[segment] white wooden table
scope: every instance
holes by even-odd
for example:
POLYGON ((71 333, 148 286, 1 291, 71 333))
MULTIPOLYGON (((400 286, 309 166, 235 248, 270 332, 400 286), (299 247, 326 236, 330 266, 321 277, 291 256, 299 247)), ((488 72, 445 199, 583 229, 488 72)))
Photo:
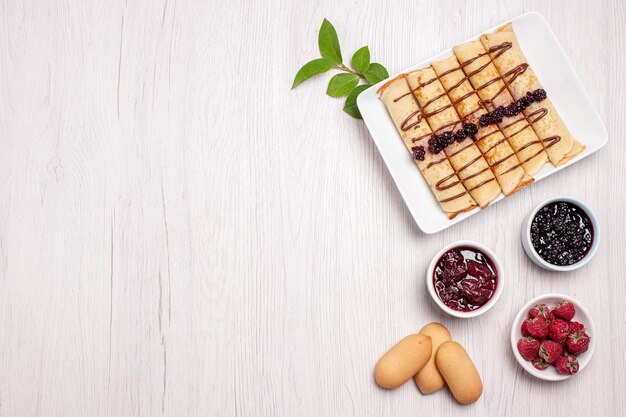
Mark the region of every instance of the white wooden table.
POLYGON ((271 2, 178 0, 132 1, 4 2, 0 8, 0 399, 0 416, 349 416, 624 415, 626 370, 625 185, 626 8, 624 1, 495 1, 471 3, 449 1, 271 2), (367 43, 374 59, 396 72, 506 19, 531 10, 540 11, 552 25, 611 133, 608 145, 598 153, 438 235, 426 236, 415 226, 364 125, 341 112, 342 102, 323 95, 329 76, 309 81, 292 92, 289 87, 299 66, 317 56, 317 30, 325 16, 337 27, 345 56, 367 43), (589 368, 565 383, 545 383, 526 375, 514 360, 509 343, 509 325, 517 309, 530 298, 549 291, 573 295, 588 307, 596 321, 598 346, 589 368), (432 320, 442 321, 473 357, 484 381, 484 395, 474 406, 460 407, 446 390, 424 398, 411 382, 392 392, 379 389, 373 382, 373 364, 391 344, 432 320), (605 235, 595 259, 585 268, 567 275, 549 274, 532 265, 522 250, 518 231, 524 215, 540 200, 559 193, 581 197, 597 211, 605 235), (429 258, 444 244, 462 238, 474 238, 495 249, 506 268, 506 290, 495 308, 480 318, 466 321, 451 319, 438 310, 425 291, 423 277, 429 258))

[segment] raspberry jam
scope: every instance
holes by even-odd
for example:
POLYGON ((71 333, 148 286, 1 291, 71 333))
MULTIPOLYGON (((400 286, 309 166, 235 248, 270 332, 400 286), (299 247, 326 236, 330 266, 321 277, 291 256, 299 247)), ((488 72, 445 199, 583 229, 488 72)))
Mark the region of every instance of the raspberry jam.
POLYGON ((539 256, 547 262, 557 266, 567 266, 577 263, 587 255, 593 243, 593 226, 586 212, 575 204, 563 201, 558 201, 546 205, 540 209, 532 220, 530 232, 532 245, 539 256))
POLYGON ((497 270, 494 263, 488 256, 478 249, 471 247, 458 247, 449 250, 443 254, 436 264, 433 274, 433 284, 438 297, 445 305, 454 310, 464 312, 476 310, 486 304, 493 296, 496 290, 498 278, 497 270))

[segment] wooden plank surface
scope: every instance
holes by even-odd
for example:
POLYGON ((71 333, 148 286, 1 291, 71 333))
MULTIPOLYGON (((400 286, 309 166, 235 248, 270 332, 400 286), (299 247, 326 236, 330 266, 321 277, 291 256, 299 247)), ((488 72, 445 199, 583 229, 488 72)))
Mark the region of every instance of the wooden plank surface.
POLYGON ((0 416, 266 416, 563 415, 625 415, 626 303, 626 227, 622 219, 626 193, 624 154, 626 6, 623 1, 456 1, 341 2, 133 0, 129 1, 12 1, 0 5, 0 373, 0 416), (542 13, 551 25, 609 129, 609 144, 600 152, 438 235, 426 236, 415 226, 363 123, 341 113, 342 101, 324 96, 328 76, 318 77, 291 91, 292 76, 303 63, 317 56, 317 30, 325 16, 337 27, 345 58, 362 45, 369 44, 373 57, 394 73, 500 22, 532 10, 542 13), (517 310, 530 298, 550 291, 571 294, 587 306, 597 325, 597 348, 591 364, 577 377, 562 383, 541 382, 527 375, 515 362, 509 343, 510 324, 517 310), (392 392, 379 389, 373 382, 373 364, 390 345, 434 319, 445 324, 473 357, 484 381, 485 394, 474 406, 460 407, 446 391, 424 398, 411 382, 392 392), (524 216, 536 203, 555 194, 568 194, 584 199, 598 214, 605 234, 596 257, 587 267, 564 276, 543 271, 532 265, 520 246, 519 229, 524 216), (506 290, 490 313, 472 320, 453 319, 438 310, 425 291, 424 273, 431 256, 446 243, 471 237, 495 249, 505 267, 506 290))

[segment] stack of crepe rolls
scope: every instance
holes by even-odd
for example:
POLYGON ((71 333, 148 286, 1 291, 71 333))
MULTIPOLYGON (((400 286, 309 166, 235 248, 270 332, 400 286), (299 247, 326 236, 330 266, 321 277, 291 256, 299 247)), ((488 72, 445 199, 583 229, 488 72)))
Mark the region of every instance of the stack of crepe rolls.
POLYGON ((375 378, 378 385, 384 388, 391 389, 399 387, 413 377, 418 388, 424 394, 430 394, 438 391, 447 385, 456 400, 463 404, 470 404, 476 401, 482 394, 482 382, 474 364, 460 344, 452 340, 448 329, 439 323, 434 322, 427 325, 417 334, 410 335, 400 341, 381 357, 375 368, 375 378))
MULTIPOLYGON (((506 45, 509 49, 503 53, 491 52, 490 56, 499 73, 504 75, 508 88, 514 99, 519 99, 525 96, 526 92, 543 88, 532 68, 529 65, 527 60, 520 47, 511 23, 498 29, 495 34, 482 35, 480 39, 486 50, 496 49, 501 45, 506 45)), ((584 151, 585 147, 579 142, 575 140, 565 125, 548 97, 540 102, 533 103, 524 110, 524 114, 531 121, 532 126, 538 137, 542 139, 546 145, 546 152, 551 162, 556 166, 563 164, 584 151), (547 139, 559 137, 559 141, 553 141, 547 139)))
MULTIPOLYGON (((466 137, 462 142, 455 142, 443 150, 467 190, 481 208, 485 208, 500 194, 501 190, 489 165, 476 145, 470 137, 466 137)), ((432 67, 431 67, 409 73, 407 77, 408 83, 422 109, 422 116, 426 118, 428 124, 434 133, 453 132, 462 128, 462 123, 445 90, 438 79, 432 67)))
MULTIPOLYGON (((490 125, 481 129, 476 139, 476 144, 480 149, 492 169, 505 196, 511 195, 534 180, 526 174, 509 142, 503 135, 497 125, 490 125)), ((460 117, 477 125, 481 116, 487 113, 478 96, 473 89, 459 65, 458 61, 454 55, 445 60, 432 62, 432 66, 435 71, 460 117)))
POLYGON ((412 151, 417 146, 423 146, 426 151, 423 160, 414 159, 441 207, 451 220, 461 212, 471 210, 477 206, 484 208, 502 192, 507 197, 532 182, 532 177, 549 161, 557 167, 584 151, 585 147, 573 138, 549 98, 533 103, 515 116, 505 117, 496 125, 480 126, 479 118, 501 106, 505 107, 526 96, 527 92, 543 88, 520 48, 510 23, 493 34, 481 36, 480 40, 469 42, 453 48, 454 55, 448 59, 432 62, 430 67, 399 76, 385 84, 378 92, 408 149, 412 151), (474 143, 469 137, 460 143, 454 142, 436 155, 428 151, 428 140, 433 134, 458 131, 464 122, 473 123, 480 127, 474 143))
MULTIPOLYGON (((454 47, 453 50, 471 84, 487 109, 491 111, 500 106, 507 106, 515 101, 506 87, 505 83, 493 64, 489 55, 480 41, 474 41, 454 47)), ((505 117, 498 125, 504 135, 517 154, 526 173, 531 176, 540 171, 548 159, 543 145, 540 141, 523 113, 511 117, 505 117)))
MULTIPOLYGON (((428 147, 428 138, 432 135, 432 131, 427 123, 423 122, 420 112, 420 108, 411 92, 405 75, 401 75, 385 84, 379 91, 380 97, 386 106, 391 117, 402 139, 409 151, 416 146, 428 147)), ((464 187, 450 163, 445 154, 441 153, 437 155, 426 152, 424 161, 414 159, 420 171, 426 180, 430 189, 443 210, 451 219, 461 212, 472 210, 477 204, 464 187)))

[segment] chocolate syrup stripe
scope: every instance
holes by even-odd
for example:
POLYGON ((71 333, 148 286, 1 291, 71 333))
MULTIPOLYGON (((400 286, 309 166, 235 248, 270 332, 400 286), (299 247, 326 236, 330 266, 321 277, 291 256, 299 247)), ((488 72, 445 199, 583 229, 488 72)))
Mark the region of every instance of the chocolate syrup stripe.
MULTIPOLYGON (((453 173, 440 180, 435 184, 435 188, 440 191, 448 189, 462 182, 477 177, 487 171, 491 171, 491 167, 489 166, 470 175, 461 179, 460 174, 465 170, 485 156, 478 147, 480 154, 468 162, 458 170, 455 169, 453 173), (454 177, 455 175, 459 175, 459 179, 450 184, 444 185, 444 183, 454 177)), ((431 112, 425 112, 424 109, 431 104, 443 97, 448 97, 448 93, 444 88, 444 92, 432 98, 421 107, 423 116, 428 117, 434 115, 454 106, 474 94, 473 90, 454 101, 449 100, 449 103, 431 112)), ((434 133, 442 131, 449 128, 452 132, 456 126, 463 123, 466 119, 458 119, 458 120, 445 124, 437 129, 434 133)), ((466 192, 471 192, 497 179, 493 176, 490 178, 481 182, 466 190, 466 192)), ((475 144, 470 138, 467 145, 462 147, 451 154, 447 155, 445 159, 449 159, 475 144)), ((440 79, 437 76, 432 79, 422 83, 415 89, 411 90, 412 94, 420 88, 440 79)), ((443 161, 444 159, 429 163, 427 168, 443 161)), ((413 142, 431 135, 423 135, 422 137, 414 139, 413 142)), ((461 193, 457 198, 465 194, 461 193)), ((479 110, 475 109, 472 114, 479 110)), ((451 201, 447 198, 446 201, 451 201)))
MULTIPOLYGON (((451 125, 453 131, 455 125, 464 121, 471 115, 484 108, 485 104, 489 104, 499 95, 520 75, 526 71, 528 64, 524 63, 485 83, 461 97, 438 109, 426 114, 423 109, 445 95, 438 95, 427 102, 422 108, 422 115, 427 117, 445 110, 461 102, 478 91, 500 80, 504 81, 502 86, 490 100, 479 100, 479 107, 467 115, 461 121, 442 126, 435 133, 443 130, 451 125)), ((447 91, 451 91, 461 85, 472 76, 480 72, 510 48, 512 44, 508 42, 491 47, 487 52, 480 54, 456 67, 452 68, 433 78, 419 84, 417 88, 406 94, 394 99, 396 101, 422 87, 427 85, 472 63, 482 57, 497 51, 493 57, 489 56, 488 62, 465 76, 447 91)), ((528 115, 522 114, 522 118, 502 127, 503 130, 523 121, 528 122, 525 126, 511 134, 505 139, 498 141, 482 154, 486 154, 498 145, 520 133, 525 129, 529 127, 547 114, 547 109, 542 108, 528 115), (535 119, 531 120, 534 115, 539 115, 535 119)), ((557 135, 543 140, 534 141, 524 145, 518 152, 539 142, 545 150, 544 142, 552 141, 548 146, 552 146, 561 139, 557 135)), ((501 175, 510 172, 539 155, 541 150, 522 161, 511 167, 501 175)), ((514 151, 513 153, 497 161, 489 166, 493 169, 515 155, 514 151)), ((495 130, 475 141, 481 140, 499 131, 495 130)), ((454 156, 468 147, 464 147, 448 157, 454 156)))
MULTIPOLYGON (((501 44, 495 45, 485 52, 480 54, 473 58, 461 64, 457 67, 452 68, 446 71, 439 76, 426 81, 418 85, 416 89, 402 95, 393 101, 396 102, 404 97, 409 95, 418 89, 427 85, 446 75, 463 68, 468 65, 469 65, 478 59, 489 54, 493 52, 498 52, 495 57, 489 59, 489 63, 493 62, 493 60, 501 55, 513 46, 511 42, 504 42, 501 44)), ((458 84, 461 85, 462 81, 458 84)))
MULTIPOLYGON (((481 153, 477 157, 467 163, 459 169, 441 179, 435 184, 435 188, 440 191, 446 190, 466 181, 476 177, 487 171, 492 170, 489 166, 462 179, 457 179, 449 184, 444 184, 448 181, 458 175, 460 177, 460 173, 485 156, 481 153)), ((448 95, 444 88, 444 92, 428 101, 424 106, 421 106, 422 114, 425 117, 431 116, 453 106, 456 102, 449 104, 430 113, 424 112, 424 108, 440 98, 448 95)), ((439 200, 440 203, 451 201, 483 186, 495 180, 495 176, 491 178, 481 182, 459 194, 443 200, 439 200)), ((449 155, 436 161, 431 162, 427 165, 426 169, 444 161, 468 148, 475 143, 470 139, 468 144, 449 155)), ((465 119, 460 119, 439 127, 435 132, 440 132, 448 127, 452 132, 457 124, 462 124, 465 119)), ((413 138, 413 143, 432 135, 432 133, 413 138)), ((470 96, 473 92, 462 97, 458 100, 459 102, 470 96)), ((415 92, 417 89, 411 91, 411 93, 415 92)), ((430 83, 438 78, 434 78, 430 83)))
MULTIPOLYGON (((448 184, 443 184, 457 176, 457 172, 454 172, 438 181, 434 187, 439 191, 444 191, 453 187, 461 183, 462 182, 458 179, 448 184)), ((401 126, 401 130, 405 131, 418 124, 422 119, 422 114, 417 118, 417 122, 415 122, 409 126, 405 126, 408 120, 409 120, 421 111, 421 109, 414 112, 405 120, 401 126)), ((452 201, 469 193, 465 188, 462 192, 447 198, 437 201, 441 204, 452 201)), ((448 160, 447 155, 438 160, 430 162, 425 169, 426 170, 437 164, 441 163, 448 160)), ((428 133, 412 139, 412 143, 416 143, 432 135, 432 133, 428 133)), ((413 98, 417 102, 417 99, 413 98)))
MULTIPOLYGON (((442 191, 452 187, 462 182, 474 178, 491 169, 489 166, 470 175, 461 179, 460 173, 485 156, 481 153, 477 157, 471 160, 459 169, 454 171, 453 173, 442 179, 435 184, 437 190, 442 191), (454 176, 458 174, 460 179, 450 184, 444 185, 443 184, 454 176)), ((446 154, 446 157, 436 161, 430 162, 427 167, 427 169, 434 165, 442 162, 458 154, 473 145, 475 143, 470 139, 467 145, 458 149, 452 154, 446 154)), ((479 188, 495 180, 495 176, 482 182, 467 190, 469 192, 479 188)), ((440 127, 437 131, 439 131, 452 126, 452 131, 455 125, 462 123, 462 120, 458 120, 447 124, 440 127)), ((431 135, 429 134, 413 140, 414 142, 418 140, 431 135)))
POLYGON ((439 203, 444 203, 452 201, 463 196, 468 193, 467 191, 463 191, 463 192, 442 200, 438 200, 439 203))
MULTIPOLYGON (((476 92, 498 81, 503 81, 503 86, 491 99, 479 101, 481 105, 489 104, 506 89, 508 85, 514 81, 517 77, 526 71, 528 64, 520 64, 506 73, 491 80, 463 96, 436 110, 429 112, 424 111, 428 106, 436 101, 443 96, 461 85, 472 76, 482 71, 497 58, 513 46, 511 42, 503 42, 503 43, 492 47, 487 51, 444 72, 440 75, 430 79, 421 83, 414 89, 394 99, 394 103, 413 93, 418 89, 428 85, 444 76, 459 70, 472 63, 481 57, 489 55, 488 61, 483 65, 465 76, 445 93, 438 95, 427 102, 422 108, 421 112, 423 117, 428 117, 439 113, 461 102, 476 92), (498 52, 492 57, 488 54, 498 52), (510 75, 511 79, 507 79, 510 75)), ((402 124, 402 129, 405 131, 418 124, 421 118, 416 122, 408 125, 409 120, 421 111, 419 109, 416 113, 410 115, 402 124)))
MULTIPOLYGON (((394 102, 412 94, 419 89, 453 72, 461 69, 484 56, 489 55, 488 62, 465 76, 448 90, 441 94, 432 98, 420 109, 409 115, 401 125, 401 130, 406 131, 419 124, 424 117, 432 116, 452 107, 499 80, 503 80, 503 85, 490 100, 479 100, 479 107, 471 112, 462 119, 442 126, 433 133, 441 131, 451 126, 451 132, 455 126, 462 123, 470 116, 491 103, 498 96, 520 75, 526 71, 528 64, 520 64, 509 71, 485 83, 461 97, 431 112, 424 111, 427 107, 446 95, 454 89, 459 87, 472 76, 482 71, 498 57, 511 48, 512 44, 508 41, 495 46, 471 59, 462 63, 458 66, 450 69, 431 79, 421 83, 415 88, 395 99, 394 102), (417 121, 409 123, 415 116, 417 121), (489 53, 498 52, 492 57, 489 53)), ((466 169, 494 148, 508 139, 502 139, 493 145, 478 157, 468 163, 458 170, 437 182, 435 186, 437 190, 442 191, 457 185, 463 181, 476 177, 489 169, 493 169, 515 155, 515 152, 497 161, 489 167, 461 180, 457 180, 447 185, 443 184, 466 169)), ((501 175, 511 172, 540 154, 544 148, 552 146, 560 140, 559 135, 544 139, 541 139, 525 144, 518 152, 537 143, 542 144, 542 149, 510 168, 501 175), (544 146, 544 142, 550 142, 548 146, 544 146)), ((526 125, 508 137, 513 137, 542 118, 547 114, 547 109, 541 108, 534 112, 519 119, 501 128, 504 129, 522 121, 527 121, 526 125), (539 115, 535 119, 530 120, 534 115, 539 115)), ((457 195, 440 201, 440 203, 451 201, 496 179, 492 177, 457 195)), ((444 161, 468 148, 471 143, 446 157, 429 163, 426 169, 444 161)), ((414 143, 432 134, 428 134, 412 139, 414 143)), ((497 129, 476 140, 481 140, 497 132, 497 129)))
MULTIPOLYGON (((494 58, 489 57, 489 61, 482 67, 476 70, 462 79, 454 86, 449 90, 451 90, 459 86, 472 75, 481 71, 495 59, 507 50, 511 48, 512 44, 511 42, 505 42, 501 44, 493 46, 487 52, 480 54, 474 58, 467 61, 459 65, 459 66, 446 71, 439 76, 437 76, 420 84, 414 89, 394 99, 395 102, 414 93, 418 89, 426 86, 444 76, 461 69, 483 56, 487 55, 491 52, 499 52, 494 58)), ((405 119, 401 125, 401 130, 406 131, 415 126, 422 120, 419 116, 417 121, 409 125, 409 120, 419 113, 429 105, 438 99, 444 96, 446 94, 442 94, 428 101, 421 109, 410 115, 405 119)), ((422 112, 423 117, 427 117, 436 114, 445 110, 450 107, 455 105, 471 95, 471 91, 467 96, 462 97, 448 105, 433 112, 429 113, 422 112)), ((495 97, 501 93, 501 90, 495 97)), ((498 80, 497 79, 492 81, 494 82, 498 80)))
MULTIPOLYGON (((475 89, 477 92, 499 80, 503 80, 503 87, 488 101, 491 102, 509 86, 517 77, 525 72, 529 66, 527 63, 521 63, 505 73, 487 82, 475 89)), ((522 150, 535 144, 542 144, 542 149, 505 171, 502 175, 510 172, 541 154, 541 152, 560 141, 560 136, 553 136, 530 142, 518 149, 517 153, 521 152, 522 150), (550 142, 546 147, 543 142, 550 142)), ((523 117, 508 124, 501 127, 502 131, 524 120, 527 124, 507 137, 509 139, 520 133, 527 128, 531 126, 546 115, 549 110, 541 108, 527 115, 523 112, 520 112, 523 117), (531 120, 534 115, 538 117, 531 120)), ((502 54, 511 47, 509 42, 494 46, 489 49, 488 53, 492 52, 492 48, 500 48, 507 43, 510 45, 496 54, 490 61, 467 76, 468 78, 476 73, 481 71, 502 54)), ((479 54, 478 56, 467 62, 472 62, 483 54, 479 54)), ((508 157, 497 162, 497 164, 504 162, 508 157)))

